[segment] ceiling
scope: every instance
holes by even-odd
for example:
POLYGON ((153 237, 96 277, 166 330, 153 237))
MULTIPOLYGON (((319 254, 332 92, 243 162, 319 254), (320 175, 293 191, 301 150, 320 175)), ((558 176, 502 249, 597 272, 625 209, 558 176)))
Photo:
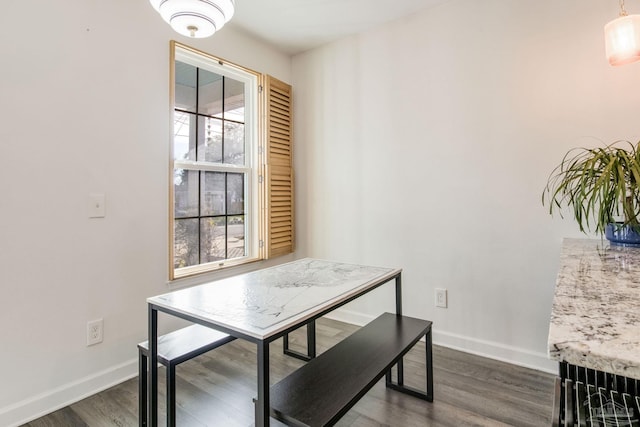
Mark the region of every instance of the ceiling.
POLYGON ((236 0, 236 9, 234 17, 228 25, 238 27, 276 46, 284 52, 293 55, 344 37, 360 32, 438 4, 444 3, 449 0, 236 0))

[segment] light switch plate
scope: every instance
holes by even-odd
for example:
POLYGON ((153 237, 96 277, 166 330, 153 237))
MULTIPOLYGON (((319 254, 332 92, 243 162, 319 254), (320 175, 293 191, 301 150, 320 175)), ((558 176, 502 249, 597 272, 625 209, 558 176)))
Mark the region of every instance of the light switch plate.
POLYGON ((104 193, 90 193, 88 200, 88 214, 89 218, 100 218, 105 217, 105 197, 104 193))

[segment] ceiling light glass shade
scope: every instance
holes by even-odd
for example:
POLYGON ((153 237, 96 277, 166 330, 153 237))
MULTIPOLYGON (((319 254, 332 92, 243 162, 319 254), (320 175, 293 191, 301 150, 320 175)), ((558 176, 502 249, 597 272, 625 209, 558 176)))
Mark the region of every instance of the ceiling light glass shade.
POLYGON ((632 63, 640 60, 640 15, 624 15, 606 24, 604 29, 605 33, 606 50, 606 54, 610 64, 616 66, 632 63))
POLYGON ((180 34, 191 37, 198 38, 209 37, 219 30, 232 18, 235 8, 235 0, 150 0, 151 4, 166 22, 170 24, 173 29, 180 34))

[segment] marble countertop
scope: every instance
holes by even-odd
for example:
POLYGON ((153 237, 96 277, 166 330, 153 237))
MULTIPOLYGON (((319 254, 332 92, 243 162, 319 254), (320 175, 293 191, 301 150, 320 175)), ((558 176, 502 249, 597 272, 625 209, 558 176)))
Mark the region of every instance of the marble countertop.
POLYGON ((551 359, 615 374, 640 379, 640 248, 611 245, 605 240, 565 239, 563 243, 549 330, 548 351, 551 359))
POLYGON ((147 302, 166 309, 198 318, 212 325, 218 325, 260 339, 265 339, 289 327, 297 322, 310 318, 327 308, 332 307, 379 284, 387 282, 400 273, 400 269, 347 264, 308 258, 196 286, 149 298, 147 302))

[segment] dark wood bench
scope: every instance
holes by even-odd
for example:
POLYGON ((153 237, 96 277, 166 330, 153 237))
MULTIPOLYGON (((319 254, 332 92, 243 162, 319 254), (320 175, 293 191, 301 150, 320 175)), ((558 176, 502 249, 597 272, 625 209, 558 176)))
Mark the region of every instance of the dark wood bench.
MULTIPOLYGON (((166 367, 167 426, 172 426, 176 425, 175 386, 175 367, 184 362, 214 349, 235 339, 236 338, 216 330, 195 324, 158 337, 158 361, 166 367)), ((138 344, 139 356, 139 426, 147 426, 147 366, 149 355, 148 341, 138 344)))
POLYGON ((399 363, 398 370, 402 372, 402 358, 424 335, 426 342, 426 392, 409 388, 403 384, 402 373, 398 374, 398 383, 392 383, 388 374, 387 379, 387 387, 430 401, 433 401, 433 377, 431 340, 431 328, 432 322, 400 315, 385 313, 330 349, 316 357, 284 379, 270 388, 271 416, 289 425, 314 427, 334 425, 382 376, 390 373, 393 366, 399 363))

